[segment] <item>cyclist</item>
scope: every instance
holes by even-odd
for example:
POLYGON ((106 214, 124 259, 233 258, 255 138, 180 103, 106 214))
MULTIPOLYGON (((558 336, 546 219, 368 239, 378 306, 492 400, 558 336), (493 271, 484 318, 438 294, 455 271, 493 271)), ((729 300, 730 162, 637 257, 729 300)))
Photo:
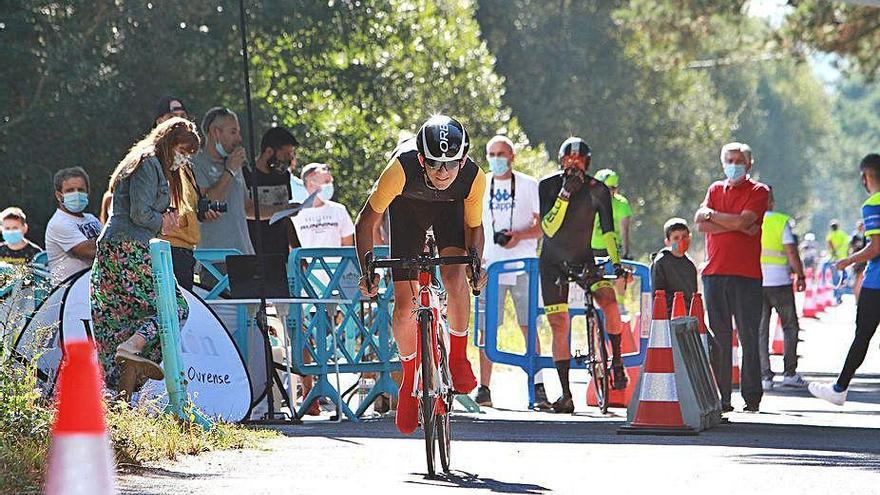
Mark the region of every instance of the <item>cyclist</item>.
MULTIPOLYGON (((543 408, 558 413, 572 413, 574 409, 569 383, 570 357, 570 320, 568 312, 568 283, 557 283, 565 274, 565 266, 580 265, 590 269, 595 266, 591 246, 593 223, 597 213, 608 254, 618 276, 625 274, 620 264, 617 236, 614 231, 610 190, 602 183, 586 174, 591 162, 591 150, 588 144, 580 138, 572 137, 562 143, 558 155, 562 170, 543 179, 539 185, 540 214, 545 237, 539 260, 542 293, 545 309, 553 334, 553 357, 563 390, 562 396, 553 404, 545 404, 543 408)), ((614 389, 624 389, 628 381, 621 359, 621 322, 613 284, 606 280, 596 280, 589 287, 596 302, 604 313, 606 329, 612 345, 612 370, 614 389)))
MULTIPOLYGON (((462 256, 474 248, 482 258, 484 237, 482 223, 482 201, 486 184, 485 175, 468 155, 469 137, 461 122, 443 115, 435 115, 423 124, 416 136, 401 143, 373 188, 356 222, 355 243, 363 274, 360 281, 360 291, 370 298, 377 293, 378 275, 374 278, 368 291, 364 255, 373 249, 373 230, 382 220, 383 213, 388 209, 390 216, 391 258, 415 257, 423 252, 427 230, 432 227, 440 256, 462 256)), ((401 433, 410 434, 418 425, 418 401, 412 394, 416 374, 417 325, 413 312, 416 271, 392 270, 395 298, 392 327, 403 365, 403 378, 400 384, 396 424, 401 433)), ((473 274, 462 265, 441 266, 441 277, 448 296, 447 316, 450 332, 450 367, 454 389, 458 393, 467 394, 475 388, 477 382, 466 353, 470 305, 470 294, 467 277, 472 285, 482 286, 487 278, 484 271, 480 280, 472 281, 473 274)))
MULTIPOLYGON (((622 259, 629 259, 629 231, 632 215, 632 210, 626 197, 619 193, 618 187, 619 183, 619 176, 615 171, 606 168, 596 172, 595 179, 605 184, 610 190, 612 197, 612 208, 614 220, 614 230, 619 242, 618 249, 622 259)), ((598 257, 608 256, 601 226, 597 216, 594 225, 591 243, 594 255, 598 257)))

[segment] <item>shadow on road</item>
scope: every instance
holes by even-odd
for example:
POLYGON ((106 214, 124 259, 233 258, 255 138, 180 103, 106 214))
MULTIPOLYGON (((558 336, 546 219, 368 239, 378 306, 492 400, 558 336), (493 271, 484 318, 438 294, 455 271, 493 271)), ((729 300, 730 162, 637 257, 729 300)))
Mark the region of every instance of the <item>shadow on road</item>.
POLYGON ((550 490, 539 485, 522 483, 512 483, 499 481, 491 478, 482 478, 476 474, 453 470, 450 474, 439 474, 435 477, 414 473, 410 473, 414 476, 421 476, 424 480, 409 480, 405 483, 452 488, 464 488, 470 490, 485 490, 500 493, 539 495, 550 490))

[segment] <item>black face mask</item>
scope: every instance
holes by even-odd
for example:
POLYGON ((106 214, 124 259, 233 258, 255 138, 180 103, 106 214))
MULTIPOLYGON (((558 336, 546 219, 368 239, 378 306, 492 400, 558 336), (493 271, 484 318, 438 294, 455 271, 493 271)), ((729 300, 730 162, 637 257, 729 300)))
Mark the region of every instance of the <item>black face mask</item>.
POLYGON ((276 154, 272 154, 274 155, 268 160, 267 165, 272 171, 278 174, 284 174, 290 166, 291 161, 283 162, 278 160, 276 154))

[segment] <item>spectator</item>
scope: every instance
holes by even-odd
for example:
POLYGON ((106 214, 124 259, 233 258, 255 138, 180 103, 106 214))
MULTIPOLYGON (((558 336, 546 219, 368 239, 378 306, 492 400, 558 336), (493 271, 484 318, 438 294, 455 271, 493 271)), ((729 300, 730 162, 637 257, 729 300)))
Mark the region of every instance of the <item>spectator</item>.
MULTIPOLYGON (((612 195, 612 203, 614 222, 614 228, 621 245, 619 246, 622 259, 630 259, 629 229, 632 216, 632 210, 625 196, 619 193, 619 175, 611 169, 603 169, 596 172, 595 178, 605 184, 609 189, 612 195)), ((605 242, 597 219, 594 223, 594 227, 591 245, 595 256, 602 257, 608 256, 605 242)), ((625 280, 619 280, 622 286, 625 280)))
MULTIPOLYGON (((130 395, 142 376, 157 380, 163 379, 163 369, 159 366, 160 348, 157 341, 158 312, 149 251, 149 241, 163 231, 177 228, 183 193, 182 176, 175 171, 186 164, 190 155, 198 151, 199 139, 195 125, 187 120, 175 117, 161 123, 133 147, 115 169, 110 179, 114 194, 114 211, 97 244, 97 254, 92 273, 91 286, 91 301, 94 336, 108 387, 130 395)), ((189 307, 178 289, 177 294, 180 320, 186 319, 189 307)))
POLYGON ((354 225, 345 206, 330 199, 334 193, 333 179, 328 165, 320 163, 310 163, 303 168, 301 178, 309 196, 315 191, 319 191, 312 208, 306 208, 293 218, 296 234, 303 248, 354 246, 354 225))
POLYGON ((268 221, 274 213, 286 209, 291 198, 291 183, 290 170, 296 167, 296 148, 300 145, 293 135, 287 130, 281 127, 273 127, 264 134, 261 140, 261 152, 254 165, 254 170, 245 169, 245 178, 249 193, 255 182, 260 190, 260 211, 261 221, 255 221, 253 198, 249 198, 246 203, 249 233, 253 246, 257 248, 257 228, 261 229, 262 252, 270 254, 288 254, 291 246, 290 238, 293 227, 289 221, 280 221, 270 226, 268 221))
MULTIPOLYGON (((849 256, 853 255, 863 249, 867 243, 865 235, 865 228, 864 221, 859 220, 856 225, 856 229, 849 243, 849 256)), ((852 285, 853 294, 858 301, 859 294, 863 280, 867 262, 861 262, 852 264, 853 276, 854 279, 852 285)))
POLYGON ((96 240, 101 233, 102 225, 96 217, 84 211, 87 206, 90 187, 88 174, 80 166, 59 170, 54 177, 55 196, 59 206, 47 225, 45 243, 53 285, 59 284, 78 272, 90 268, 95 258, 96 248, 96 240))
POLYGON ((721 392, 722 408, 725 412, 731 411, 732 337, 731 317, 735 317, 743 354, 741 373, 741 394, 746 403, 744 411, 757 413, 763 393, 760 376, 760 358, 758 336, 763 295, 760 259, 761 253, 761 224, 768 205, 768 186, 749 178, 748 174, 753 164, 751 150, 746 144, 735 142, 723 146, 720 156, 726 180, 714 182, 709 188, 704 202, 694 216, 698 230, 706 234, 708 260, 703 272, 703 283, 710 326, 715 334, 712 350, 716 375, 721 392))
POLYGON ((697 270, 692 260, 687 254, 691 239, 691 233, 685 219, 681 218, 671 218, 664 225, 665 247, 652 256, 651 275, 651 286, 653 290, 664 290, 666 295, 667 309, 667 315, 671 316, 672 305, 675 292, 683 292, 685 299, 685 303, 688 310, 693 295, 697 290, 697 270))
MULTIPOLYGON (((235 249, 244 254, 254 254, 247 225, 245 204, 248 196, 242 170, 246 157, 245 149, 241 146, 242 142, 238 120, 235 113, 225 107, 216 107, 209 110, 202 121, 202 131, 205 137, 204 145, 192 159, 194 176, 201 193, 210 201, 226 203, 227 212, 215 221, 201 224, 200 231, 201 238, 199 248, 235 249)), ((201 272, 201 280, 204 285, 211 286, 217 284, 214 278, 204 267, 201 272)), ((225 273, 225 263, 218 263, 217 267, 221 273, 225 273)))
POLYGON ((840 283, 840 279, 843 273, 834 268, 836 262, 846 258, 848 256, 849 244, 849 237, 840 229, 838 220, 832 220, 830 223, 830 230, 826 237, 826 243, 830 260, 826 267, 831 270, 833 283, 835 300, 838 305, 842 302, 842 288, 839 287, 840 283))
POLYGON ((801 253, 801 257, 806 271, 808 269, 815 271, 818 265, 819 255, 818 243, 817 245, 815 234, 811 232, 809 232, 804 235, 804 239, 800 244, 799 248, 801 253))
POLYGON ((868 241, 865 247, 856 253, 839 261, 836 265, 836 270, 843 270, 853 263, 868 262, 864 279, 857 303, 856 326, 854 338, 836 383, 827 383, 811 382, 808 387, 812 395, 838 405, 844 405, 849 385, 855 373, 864 361, 872 338, 880 322, 880 154, 871 153, 863 158, 860 165, 862 183, 869 195, 862 207, 862 214, 865 225, 865 235, 868 241))
POLYGON ((797 349, 799 326, 794 294, 792 290, 792 271, 796 276, 795 288, 799 292, 805 291, 806 281, 803 267, 798 253, 796 239, 793 233, 789 216, 774 210, 775 202, 771 187, 768 198, 768 210, 764 215, 761 240, 762 247, 761 262, 763 281, 763 295, 762 316, 758 341, 761 363, 762 387, 765 391, 772 390, 774 374, 771 369, 769 355, 770 321, 771 311, 775 309, 782 325, 784 334, 784 371, 782 385, 786 387, 804 388, 808 385, 797 371, 797 349))
POLYGON ((173 117, 178 117, 186 119, 190 119, 188 113, 182 100, 173 96, 167 95, 162 97, 161 97, 157 104, 156 110, 154 114, 153 128, 154 128, 163 122, 173 117))
MULTIPOLYGON (((537 254, 537 241, 543 234, 540 224, 538 190, 538 182, 529 175, 513 170, 515 155, 513 142, 505 136, 498 135, 490 139, 486 146, 486 156, 491 171, 486 174, 489 184, 483 199, 483 227, 485 234, 483 264, 487 267, 494 262, 520 258, 535 258, 537 254)), ((517 320, 524 337, 528 336, 529 278, 525 272, 500 274, 498 300, 493 302, 498 308, 498 326, 503 325, 506 294, 510 294, 515 309, 517 320)), ((492 370, 492 363, 481 348, 480 353, 480 382, 475 401, 482 406, 492 407, 490 385, 492 370)), ((548 402, 540 370, 535 379, 535 403, 548 402)), ((485 290, 478 302, 486 312, 485 290)), ((540 354, 540 343, 536 340, 536 348, 540 354)), ((481 326, 485 328, 485 317, 481 326)))
POLYGON ((28 227, 25 214, 19 207, 9 207, 0 212, 0 221, 2 221, 2 237, 3 241, 0 245, 0 261, 15 265, 22 265, 30 263, 38 253, 43 252, 40 247, 26 238, 28 227))

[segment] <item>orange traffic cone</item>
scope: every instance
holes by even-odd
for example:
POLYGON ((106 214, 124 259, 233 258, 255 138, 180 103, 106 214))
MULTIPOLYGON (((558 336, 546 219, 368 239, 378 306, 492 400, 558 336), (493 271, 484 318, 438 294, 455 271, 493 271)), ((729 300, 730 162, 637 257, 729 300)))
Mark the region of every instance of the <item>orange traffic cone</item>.
POLYGON ((686 315, 686 310, 683 292, 675 292, 673 301, 671 317, 673 319, 687 316, 686 315))
POLYGON ((697 435, 696 431, 684 425, 677 389, 671 331, 666 309, 665 292, 659 290, 655 292, 654 312, 646 358, 643 368, 639 401, 634 420, 618 430, 618 434, 654 434, 677 435, 697 435))
POLYGON ((812 276, 807 278, 807 287, 805 291, 804 301, 802 313, 802 316, 808 318, 816 318, 820 310, 818 304, 818 298, 817 289, 814 285, 812 276))
POLYGON ((771 348, 771 355, 775 355, 779 356, 784 354, 784 333, 782 325, 781 319, 777 314, 775 330, 771 348))
POLYGON ((78 341, 66 344, 64 357, 59 374, 59 382, 57 400, 57 411, 52 430, 52 437, 45 488, 45 495, 65 495, 78 494, 101 495, 115 493, 115 477, 112 456, 101 397, 103 386, 94 346, 91 341, 78 341))
POLYGON ((698 323, 698 330, 699 336, 707 357, 711 356, 709 349, 708 329, 705 322, 704 309, 702 297, 700 293, 694 293, 691 304, 690 311, 690 316, 695 317, 698 323))
MULTIPOLYGON (((628 407, 637 382, 640 370, 639 366, 631 366, 626 368, 626 372, 629 378, 629 382, 626 388, 622 390, 618 390, 610 389, 608 396, 608 404, 612 407, 628 407)), ((621 351, 624 355, 639 353, 639 348, 635 342, 634 335, 631 329, 630 321, 622 322, 623 328, 621 334, 621 351)), ((598 406, 598 399, 595 392, 595 383, 591 376, 587 391, 587 402, 588 406, 598 406)), ((610 346, 605 346, 609 347, 607 355, 611 355, 610 346)), ((638 316, 636 316, 636 321, 638 324, 638 316)))
POLYGON ((732 364, 731 383, 733 387, 739 387, 741 378, 740 375, 740 352, 738 340, 738 334, 735 325, 732 331, 732 364))

